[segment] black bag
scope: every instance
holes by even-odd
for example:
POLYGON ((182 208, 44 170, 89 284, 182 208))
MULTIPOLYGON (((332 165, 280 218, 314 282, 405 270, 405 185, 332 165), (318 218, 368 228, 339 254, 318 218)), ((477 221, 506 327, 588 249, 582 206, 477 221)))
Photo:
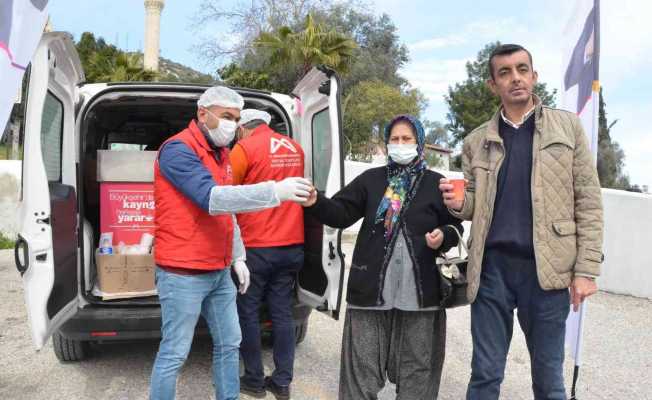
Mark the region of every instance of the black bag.
POLYGON ((467 290, 468 285, 467 276, 468 255, 462 258, 462 249, 463 247, 467 255, 468 250, 460 233, 454 226, 448 225, 457 233, 459 240, 458 246, 459 256, 455 257, 449 257, 442 253, 436 260, 436 266, 440 279, 440 307, 445 308, 451 308, 468 305, 467 290))

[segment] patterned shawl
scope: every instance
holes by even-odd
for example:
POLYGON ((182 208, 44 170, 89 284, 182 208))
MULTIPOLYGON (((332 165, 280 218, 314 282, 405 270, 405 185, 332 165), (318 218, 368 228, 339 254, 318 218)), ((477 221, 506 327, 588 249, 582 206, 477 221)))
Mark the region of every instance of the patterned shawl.
POLYGON ((387 159, 387 168, 388 186, 376 212, 376 216, 375 220, 376 224, 383 223, 385 230, 385 238, 388 243, 395 232, 394 228, 398 225, 404 206, 409 205, 411 193, 415 193, 417 190, 411 190, 416 177, 428 167, 424 159, 425 133, 423 126, 418 119, 410 115, 399 115, 392 120, 386 127, 384 133, 386 145, 389 141, 391 130, 396 123, 403 121, 408 123, 412 126, 417 139, 417 150, 418 156, 411 162, 407 165, 401 165, 395 162, 389 157, 387 159))

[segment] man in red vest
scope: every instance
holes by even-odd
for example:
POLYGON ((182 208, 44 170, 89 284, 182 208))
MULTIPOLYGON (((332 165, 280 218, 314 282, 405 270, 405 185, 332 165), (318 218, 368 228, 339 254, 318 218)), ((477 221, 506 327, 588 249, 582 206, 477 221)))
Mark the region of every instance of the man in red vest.
POLYGON ((197 119, 190 122, 188 128, 170 138, 161 146, 155 166, 155 240, 156 284, 160 299, 162 318, 162 338, 151 376, 150 399, 163 400, 174 399, 178 373, 185 361, 191 346, 196 324, 200 315, 206 320, 213 340, 213 376, 216 400, 230 400, 239 398, 239 365, 238 350, 241 339, 236 306, 236 289, 230 273, 232 268, 237 277, 240 293, 245 293, 249 285, 249 272, 245 263, 245 253, 238 226, 232 213, 255 211, 277 206, 287 200, 300 203, 308 197, 311 183, 301 178, 292 178, 279 181, 269 181, 247 186, 233 186, 228 144, 233 140, 244 100, 237 92, 224 87, 212 87, 202 94, 198 101, 197 119))
MULTIPOLYGON (((295 330, 292 312, 293 292, 296 274, 303 265, 304 224, 302 207, 295 203, 284 203, 279 207, 259 212, 236 215, 241 231, 251 275, 251 285, 248 292, 238 295, 237 304, 243 338, 240 351, 245 367, 244 375, 241 379, 241 392, 262 399, 268 389, 277 399, 289 399, 289 388, 293 374, 295 339, 295 330), (271 376, 265 378, 261 358, 261 343, 259 321, 259 309, 263 299, 267 304, 272 323, 273 339, 273 354, 275 369, 271 376)), ((266 112, 253 109, 242 110, 238 136, 239 140, 232 151, 233 178, 234 184, 250 185, 271 180, 279 182, 290 177, 302 177, 304 172, 304 153, 299 144, 287 136, 275 132, 269 126, 272 117, 266 112)))

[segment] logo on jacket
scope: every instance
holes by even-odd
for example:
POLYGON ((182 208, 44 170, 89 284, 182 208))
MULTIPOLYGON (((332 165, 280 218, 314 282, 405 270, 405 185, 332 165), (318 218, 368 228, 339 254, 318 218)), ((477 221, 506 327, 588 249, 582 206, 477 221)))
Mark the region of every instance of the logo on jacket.
POLYGON ((277 152, 281 147, 284 147, 288 149, 294 153, 298 153, 296 149, 289 140, 285 138, 279 139, 275 138, 271 138, 270 145, 270 153, 273 154, 277 152))

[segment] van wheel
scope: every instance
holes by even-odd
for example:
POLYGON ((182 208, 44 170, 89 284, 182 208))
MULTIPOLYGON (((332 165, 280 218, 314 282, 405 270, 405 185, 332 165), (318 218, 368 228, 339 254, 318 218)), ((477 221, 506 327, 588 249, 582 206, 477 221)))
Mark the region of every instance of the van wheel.
POLYGON ((295 327, 295 335, 296 343, 297 345, 301 343, 305 340, 307 334, 308 328, 308 322, 306 318, 306 321, 303 323, 295 327))
POLYGON ((58 332, 55 332, 52 337, 54 353, 59 360, 65 362, 71 362, 80 361, 86 359, 90 351, 90 347, 88 342, 84 341, 73 340, 66 338, 58 332))

